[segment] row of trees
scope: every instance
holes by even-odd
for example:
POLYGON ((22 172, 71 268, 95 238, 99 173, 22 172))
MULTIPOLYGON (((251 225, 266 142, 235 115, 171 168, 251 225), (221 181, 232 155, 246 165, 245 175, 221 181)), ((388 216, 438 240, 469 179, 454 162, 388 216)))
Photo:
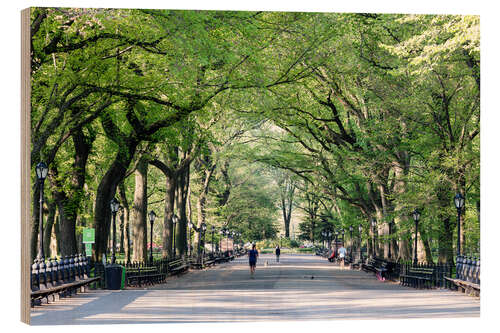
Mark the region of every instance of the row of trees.
MULTIPOLYGON (((96 228, 95 260, 107 251, 111 219, 109 203, 115 195, 122 203, 122 243, 127 256, 137 261, 147 258, 147 211, 154 209, 164 220, 154 228, 162 243, 164 256, 171 256, 174 231, 177 253, 187 253, 187 223, 194 222, 198 244, 202 223, 239 230, 244 240, 272 239, 279 230, 279 214, 284 222, 284 234, 288 237, 293 206, 301 209, 309 240, 317 239, 324 224, 346 227, 376 218, 382 246, 377 253, 387 256, 389 245, 399 258, 410 258, 412 224, 408 213, 416 207, 424 208, 420 232, 422 258, 431 261, 430 250, 436 240, 441 262, 453 260, 453 227, 451 199, 456 191, 465 194, 468 206, 462 222, 469 248, 479 240, 479 26, 478 17, 248 12, 34 8, 32 12, 32 122, 31 165, 43 159, 49 166, 45 228, 47 240, 55 229, 61 256, 78 251, 80 229, 87 225, 96 228), (180 218, 173 231, 174 214, 180 218)), ((33 184, 32 257, 36 255, 38 220, 38 187, 33 184)))

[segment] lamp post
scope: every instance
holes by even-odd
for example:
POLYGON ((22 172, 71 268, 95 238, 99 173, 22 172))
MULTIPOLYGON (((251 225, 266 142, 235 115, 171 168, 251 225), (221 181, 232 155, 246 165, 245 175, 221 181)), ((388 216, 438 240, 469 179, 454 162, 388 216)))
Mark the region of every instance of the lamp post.
POLYGON ((341 230, 342 238, 342 246, 345 247, 345 233, 344 229, 341 230))
POLYGON ((352 234, 353 230, 353 226, 351 226, 353 225, 349 226, 350 238, 350 255, 352 261, 352 255, 353 239, 352 234))
POLYGON ((212 241, 211 242, 212 251, 211 251, 212 253, 212 257, 214 253, 214 238, 215 228, 213 225, 211 228, 212 241))
POLYGON ((465 203, 465 199, 463 195, 461 193, 457 193, 454 198, 455 208, 456 206, 457 212, 457 257, 460 256, 461 252, 460 245, 460 219, 461 213, 465 203))
POLYGON ((418 209, 415 209, 412 214, 415 222, 415 231, 414 250, 414 265, 416 265, 418 261, 417 258, 417 240, 418 224, 420 217, 420 213, 418 209))
POLYGON ((373 232, 373 257, 376 257, 377 255, 377 254, 376 248, 377 250, 376 242, 376 229, 377 223, 376 221, 372 216, 371 220, 371 224, 373 232))
POLYGON ((362 226, 360 223, 358 227, 359 235, 359 244, 360 258, 361 262, 363 260, 362 253, 362 226))
POLYGON ((40 196, 39 199, 39 227, 38 258, 40 263, 44 262, 44 258, 43 235, 43 218, 44 186, 44 181, 47 177, 48 169, 47 165, 43 162, 39 162, 35 169, 37 178, 39 185, 40 196))
POLYGON ((172 218, 173 226, 173 250, 172 252, 175 259, 176 256, 175 237, 176 231, 176 225, 178 221, 178 219, 177 215, 174 214, 172 218))
POLYGON ((150 227, 150 262, 152 265, 153 261, 153 227, 156 216, 156 213, 152 210, 151 210, 148 215, 149 215, 150 227))
POLYGON ((116 214, 118 211, 120 205, 117 199, 113 198, 110 203, 111 212, 113 217, 113 224, 112 228, 113 228, 112 249, 112 255, 111 264, 114 265, 116 260, 115 252, 116 250, 116 214))

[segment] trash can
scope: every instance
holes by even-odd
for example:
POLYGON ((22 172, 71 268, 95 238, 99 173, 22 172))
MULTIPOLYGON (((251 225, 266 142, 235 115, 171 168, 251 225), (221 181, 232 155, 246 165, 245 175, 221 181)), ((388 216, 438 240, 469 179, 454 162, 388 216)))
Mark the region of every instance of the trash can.
POLYGON ((105 271, 106 289, 113 290, 117 290, 121 289, 122 285, 123 271, 123 267, 119 265, 114 264, 112 265, 108 265, 105 267, 105 271))

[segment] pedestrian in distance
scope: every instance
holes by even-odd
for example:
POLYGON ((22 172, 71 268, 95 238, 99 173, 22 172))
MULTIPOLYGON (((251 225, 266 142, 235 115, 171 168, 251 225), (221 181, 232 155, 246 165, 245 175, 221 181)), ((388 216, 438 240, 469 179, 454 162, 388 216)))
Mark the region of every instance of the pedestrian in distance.
POLYGON ((251 276, 252 280, 254 277, 258 255, 259 255, 257 249, 256 251, 256 246, 254 243, 252 246, 252 249, 248 252, 249 262, 251 276))
POLYGON ((277 245, 276 248, 275 252, 276 256, 276 262, 279 262, 280 250, 279 245, 277 245))
POLYGON ((344 267, 345 255, 346 257, 347 251, 346 249, 342 244, 341 248, 338 249, 338 257, 340 261, 340 266, 343 270, 344 267))

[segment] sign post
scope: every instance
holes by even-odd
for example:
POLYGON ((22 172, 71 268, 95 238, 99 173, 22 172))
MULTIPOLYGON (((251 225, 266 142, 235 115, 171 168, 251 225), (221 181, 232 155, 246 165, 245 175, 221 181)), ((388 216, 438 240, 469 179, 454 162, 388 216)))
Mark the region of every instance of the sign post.
POLYGON ((95 243, 95 229, 93 228, 84 228, 83 231, 83 243, 85 244, 85 248, 86 256, 91 256, 92 254, 92 244, 95 243))

